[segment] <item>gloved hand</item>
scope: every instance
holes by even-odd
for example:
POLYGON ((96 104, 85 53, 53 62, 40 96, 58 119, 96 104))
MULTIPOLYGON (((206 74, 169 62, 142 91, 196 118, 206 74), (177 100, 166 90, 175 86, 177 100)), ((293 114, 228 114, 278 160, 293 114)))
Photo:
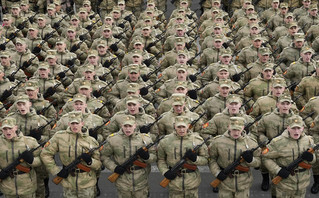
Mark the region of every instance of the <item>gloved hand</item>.
POLYGON ((131 24, 132 21, 131 16, 127 15, 129 16, 124 17, 124 20, 129 21, 131 24))
POLYGON ((90 31, 91 30, 93 26, 91 25, 89 25, 85 28, 90 31))
POLYGON ((116 44, 112 44, 111 46, 110 44, 110 49, 115 52, 118 51, 118 48, 116 44))
POLYGON ((81 155, 81 159, 87 163, 89 165, 93 164, 92 163, 92 157, 87 153, 82 153, 81 155))
POLYGON ((21 158, 29 164, 32 164, 34 160, 34 158, 33 153, 27 150, 25 151, 21 154, 21 158))
POLYGON ((125 168, 120 165, 116 166, 116 168, 114 170, 114 172, 120 174, 121 175, 126 171, 125 168))
POLYGON ((103 67, 109 68, 112 64, 113 63, 109 60, 107 60, 103 63, 103 67))
POLYGON ((231 79, 236 82, 238 82, 240 80, 241 76, 237 74, 233 75, 231 79))
POLYGON ((32 51, 33 54, 37 54, 40 53, 41 49, 40 47, 36 46, 32 51))
POLYGON ((78 50, 79 49, 77 45, 76 44, 72 46, 70 50, 70 52, 74 52, 78 50))
POLYGON ((5 101, 6 99, 12 95, 12 91, 8 90, 5 90, 1 96, 0 99, 1 102, 5 101))
POLYGON ((142 159, 147 160, 148 160, 150 156, 148 151, 146 151, 142 148, 139 148, 137 151, 137 153, 142 159))
POLYGON ((304 151, 301 156, 302 159, 307 161, 310 162, 313 160, 313 154, 307 151, 304 151))
POLYGON ((43 95, 44 98, 48 98, 52 96, 56 91, 51 87, 49 87, 43 95))
POLYGON ((5 46, 2 42, 2 44, 0 44, 0 50, 3 50, 3 52, 6 48, 6 44, 5 46))
POLYGON ((251 163, 253 160, 253 151, 249 150, 247 150, 243 152, 242 155, 242 156, 246 162, 251 163))
POLYGON ((36 139, 36 140, 40 140, 41 138, 41 133, 36 129, 31 129, 30 132, 29 136, 30 136, 36 139))
POLYGON ((6 77, 12 82, 16 81, 15 80, 15 79, 14 75, 10 75, 6 77))
POLYGON ((58 29, 60 26, 60 24, 58 23, 54 23, 53 26, 54 29, 58 29))
POLYGON ((56 75, 59 76, 60 79, 62 79, 66 76, 64 72, 61 72, 56 75))
POLYGON ((122 23, 118 25, 119 27, 124 28, 126 26, 122 23))
POLYGON ((288 178, 290 174, 290 173, 287 169, 286 167, 282 167, 278 173, 278 176, 282 177, 284 179, 288 178))
POLYGON ((98 98, 102 95, 98 90, 94 90, 96 91, 93 91, 93 96, 97 98, 98 98))
POLYGON ((151 65, 151 60, 147 59, 142 62, 148 67, 151 65))
POLYGON ((150 127, 146 126, 148 125, 144 125, 140 128, 140 132, 143 133, 149 133, 150 131, 150 127))
POLYGON ((177 174, 172 172, 171 170, 167 170, 169 171, 165 172, 164 177, 170 180, 174 180, 176 178, 177 174))
POLYGON ((190 149, 186 151, 185 156, 187 158, 193 162, 195 162, 197 159, 197 154, 195 153, 190 149))
POLYGON ((67 178, 69 174, 68 171, 67 171, 64 169, 63 169, 56 175, 59 177, 63 178, 67 178))
POLYGON ((29 67, 32 63, 31 62, 25 61, 22 66, 22 68, 23 70, 29 67))
POLYGON ((227 177, 227 175, 223 172, 225 171, 221 171, 217 176, 217 179, 221 180, 219 181, 224 181, 227 177))
POLYGON ((89 135, 97 140, 97 132, 95 131, 96 132, 92 131, 95 129, 89 129, 89 135))
POLYGON ((7 176, 8 178, 10 174, 8 172, 2 171, 0 173, 0 179, 3 180, 7 178, 7 176))

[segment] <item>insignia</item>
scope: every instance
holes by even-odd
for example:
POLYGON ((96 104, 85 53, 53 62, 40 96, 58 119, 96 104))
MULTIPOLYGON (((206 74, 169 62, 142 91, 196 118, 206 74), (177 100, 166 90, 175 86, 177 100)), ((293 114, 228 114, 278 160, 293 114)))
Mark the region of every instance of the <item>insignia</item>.
POLYGON ((264 155, 268 153, 270 151, 268 150, 270 149, 267 148, 263 149, 262 154, 264 155))
POLYGON ((112 137, 114 136, 114 133, 113 133, 109 136, 112 137))
POLYGON ((100 152, 103 148, 105 146, 103 145, 102 145, 99 149, 100 152))
POLYGON ((106 126, 111 122, 109 121, 104 125, 106 126))
POLYGON ((44 146, 44 147, 48 147, 50 144, 49 140, 44 146))
POLYGON ((300 111, 301 112, 303 112, 305 108, 305 107, 304 105, 300 111))
POLYGON ((53 127, 52 128, 52 129, 56 128, 57 124, 55 123, 53 127))
POLYGON ((208 127, 209 125, 208 121, 207 123, 204 124, 202 128, 204 129, 208 127))
POLYGON ((310 128, 312 128, 316 125, 315 124, 313 121, 310 126, 310 128))
POLYGON ((286 74, 288 70, 287 70, 282 74, 286 75, 286 74))

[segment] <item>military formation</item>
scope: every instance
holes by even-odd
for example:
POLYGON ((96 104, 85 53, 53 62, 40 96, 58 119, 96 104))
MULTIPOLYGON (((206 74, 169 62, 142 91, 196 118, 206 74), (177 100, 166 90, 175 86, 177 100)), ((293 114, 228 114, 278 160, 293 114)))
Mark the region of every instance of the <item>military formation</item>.
POLYGON ((174 0, 170 2, 176 7, 171 14, 167 14, 167 2, 158 0, 95 0, 91 1, 31 0, 2 0, 0 37, 0 190, 5 197, 42 198, 50 196, 49 175, 53 175, 53 182, 63 186, 63 198, 80 197, 91 198, 100 196, 99 180, 102 170, 107 169, 112 173, 107 179, 116 186, 118 197, 152 197, 148 180, 152 165, 156 164, 163 177, 159 184, 164 188, 168 186, 169 198, 198 197, 201 180, 198 166, 208 166, 214 178, 211 183, 212 193, 217 193, 220 198, 236 197, 241 198, 249 197, 253 179, 251 168, 259 169, 263 178, 260 182, 262 191, 271 191, 271 196, 279 198, 305 197, 307 187, 311 185, 311 194, 319 193, 319 25, 318 2, 307 0, 296 1, 262 0, 200 0, 200 10, 191 10, 192 0, 174 0), (310 184, 311 176, 315 181, 310 184))

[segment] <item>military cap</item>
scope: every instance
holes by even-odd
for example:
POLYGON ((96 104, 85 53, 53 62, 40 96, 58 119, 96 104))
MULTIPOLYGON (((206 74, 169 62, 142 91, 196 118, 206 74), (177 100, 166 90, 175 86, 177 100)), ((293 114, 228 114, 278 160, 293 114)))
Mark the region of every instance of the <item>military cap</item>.
POLYGON ((229 69, 228 65, 220 64, 218 66, 218 71, 227 71, 228 73, 229 69))
POLYGON ((183 126, 188 127, 189 123, 189 118, 186 116, 177 116, 175 119, 175 123, 174 123, 176 127, 181 126, 183 126))
POLYGON ((152 21, 152 17, 148 16, 145 16, 144 19, 145 23, 147 21, 152 21))
POLYGON ((147 5, 156 5, 155 1, 151 0, 148 0, 147 3, 147 5))
POLYGON ((43 14, 38 14, 37 17, 38 20, 41 20, 46 19, 46 16, 43 14))
POLYGON ((91 2, 88 0, 84 0, 83 2, 83 6, 86 5, 91 5, 91 2))
POLYGON ((1 129, 6 128, 14 128, 12 127, 16 126, 16 120, 17 119, 13 118, 8 117, 10 118, 5 118, 2 122, 1 129))
POLYGON ((90 50, 88 53, 88 57, 92 57, 93 56, 97 57, 98 56, 98 52, 95 50, 90 50))
POLYGON ((154 10, 150 8, 146 8, 145 12, 147 13, 151 13, 151 15, 154 11, 154 10))
POLYGON ((135 104, 139 104, 140 103, 139 98, 139 96, 135 95, 130 95, 128 96, 127 96, 126 100, 126 104, 132 103, 135 104))
POLYGON ((259 49, 258 53, 262 55, 270 55, 271 53, 270 49, 267 47, 263 47, 259 49))
POLYGON ((112 26, 108 25, 105 25, 103 29, 104 30, 112 30, 112 26))
POLYGON ((142 46, 143 42, 143 39, 140 37, 136 37, 134 40, 134 45, 139 44, 141 44, 142 46))
POLYGON ((274 64, 272 63, 268 63, 264 65, 263 70, 264 71, 269 70, 273 70, 274 64))
POLYGON ((72 21, 73 20, 79 20, 79 19, 76 15, 72 15, 70 20, 72 21))
POLYGON ((135 64, 132 64, 127 67, 129 67, 128 70, 129 73, 139 73, 140 71, 140 70, 139 66, 135 64))
POLYGON ((109 14, 107 15, 105 15, 104 19, 113 19, 113 17, 109 14))
POLYGON ((253 0, 244 0, 244 2, 245 4, 250 3, 251 5, 252 1, 253 0))
POLYGON ((175 40, 176 45, 181 45, 185 44, 185 42, 184 37, 176 37, 175 40))
POLYGON ((26 41, 23 39, 19 38, 16 40, 16 44, 19 44, 17 43, 24 45, 26 45, 26 41))
POLYGON ((283 102, 287 102, 292 103, 291 97, 288 95, 282 95, 278 98, 278 102, 281 102, 279 103, 283 102))
POLYGON ((181 14, 177 14, 176 19, 184 19, 185 18, 184 15, 181 14))
POLYGON ((187 57, 188 55, 187 51, 181 50, 179 50, 177 54, 178 56, 183 55, 187 57))
POLYGON ((148 29, 149 31, 151 28, 151 27, 145 24, 142 28, 142 30, 148 29))
POLYGON ((256 35, 253 40, 254 41, 258 40, 263 41, 263 39, 260 35, 256 35))
POLYGON ((284 2, 282 3, 280 3, 280 8, 288 8, 288 4, 284 2))
POLYGON ((318 8, 317 4, 312 4, 309 6, 309 10, 318 10, 318 8))
POLYGON ((11 57, 10 53, 7 51, 2 51, 2 53, 0 55, 1 59, 3 57, 7 58, 11 57))
POLYGON ((260 27, 258 23, 254 23, 250 25, 250 29, 255 28, 259 29, 259 27, 260 27))
POLYGON ((217 14, 221 12, 216 8, 214 8, 212 9, 211 10, 212 13, 217 13, 217 14))
POLYGON ((104 40, 100 40, 97 45, 97 47, 102 47, 100 46, 106 47, 107 46, 107 42, 104 40))
POLYGON ((242 103, 242 101, 240 97, 236 95, 229 95, 227 98, 226 102, 228 103, 228 104, 236 102, 234 103, 242 103))
POLYGON ((232 56, 232 52, 231 49, 227 48, 228 49, 224 49, 221 53, 222 58, 223 57, 228 56, 232 56))
POLYGON ((188 1, 186 0, 181 0, 180 3, 188 3, 188 1))
POLYGON ((181 65, 183 64, 179 65, 177 68, 177 71, 182 71, 187 72, 187 66, 185 65, 181 65))
POLYGON ((82 12, 87 13, 87 9, 83 7, 82 6, 79 10, 79 13, 84 13, 82 12))
POLYGON ((179 8, 178 9, 178 13, 181 13, 186 11, 185 8, 181 7, 179 8))
POLYGON ((215 18, 216 19, 223 19, 223 15, 220 13, 216 15, 215 18))
POLYGON ((85 103, 86 103, 86 96, 85 96, 81 94, 76 94, 75 96, 74 94, 73 101, 75 102, 79 101, 85 103))
POLYGON ((132 126, 136 123, 135 118, 134 116, 130 115, 125 115, 122 120, 123 120, 122 123, 122 125, 128 125, 132 126))
POLYGON ((280 0, 274 0, 271 2, 276 2, 280 3, 280 0))
POLYGON ((29 3, 29 1, 27 0, 23 0, 20 2, 20 6, 23 5, 28 5, 29 3))
POLYGON ((253 5, 248 5, 246 8, 246 10, 253 9, 254 10, 255 9, 253 5))
POLYGON ((314 53, 314 51, 311 47, 305 46, 303 48, 302 46, 301 53, 303 53, 304 54, 308 52, 313 53, 314 53))
POLYGON ((18 96, 18 98, 16 100, 16 104, 20 102, 27 103, 25 102, 29 102, 29 97, 26 95, 25 94, 18 96))
POLYGON ((25 89, 28 90, 32 90, 33 91, 37 89, 38 87, 39 89, 39 86, 38 81, 34 80, 29 80, 28 82, 27 80, 25 87, 26 85, 25 89))
POLYGON ((20 9, 20 5, 17 3, 13 3, 15 4, 11 5, 11 9, 15 8, 16 9, 20 9))
POLYGON ((76 32, 76 28, 74 26, 70 26, 67 28, 67 32, 76 32))
POLYGON ((285 16, 285 18, 291 17, 294 18, 294 17, 293 13, 287 13, 285 16))
POLYGON ((120 8, 118 6, 117 6, 113 7, 112 13, 113 12, 121 13, 119 12, 121 11, 120 8))
POLYGON ((69 123, 81 123, 83 121, 83 117, 82 112, 78 111, 73 111, 68 114, 69 118, 69 123))
POLYGON ((90 65, 85 66, 84 71, 85 72, 91 72, 95 71, 94 65, 90 64, 90 65))
POLYGON ((245 125, 245 119, 242 117, 230 117, 230 122, 229 126, 230 130, 243 130, 243 128, 245 125))
POLYGON ((222 29, 222 27, 220 23, 217 23, 213 25, 213 28, 216 29, 222 29))
POLYGON ((255 14, 250 14, 248 17, 249 21, 251 19, 258 19, 258 16, 255 14))
POLYGON ((185 24, 178 24, 175 26, 176 30, 185 30, 186 27, 185 24))
POLYGON ((138 50, 133 50, 132 55, 132 57, 137 56, 142 57, 142 51, 138 50))
POLYGON ((125 5, 125 0, 118 0, 118 5, 123 4, 125 5))
POLYGON ((31 30, 37 30, 38 28, 39 27, 35 24, 31 24, 33 25, 30 25, 28 29, 31 30))
POLYGON ((212 3, 218 2, 219 3, 222 1, 218 0, 211 0, 212 3))
POLYGON ((82 82, 81 81, 79 88, 80 89, 90 89, 91 87, 91 82, 86 80, 82 82))
POLYGON ((290 22, 289 25, 289 29, 293 27, 298 27, 298 24, 295 22, 290 22))
POLYGON ((57 51, 55 50, 48 50, 47 53, 46 60, 50 58, 54 59, 55 58, 56 58, 57 51))
POLYGON ((61 5, 61 0, 53 0, 53 4, 57 5, 61 5))
POLYGON ((297 116, 299 115, 295 115, 291 117, 288 119, 288 126, 291 128, 298 127, 302 127, 304 126, 304 122, 302 118, 303 117, 297 116))
POLYGON ((222 42, 223 40, 223 36, 221 35, 216 35, 214 38, 214 42, 218 41, 222 42))
POLYGON ((39 70, 42 69, 49 69, 49 67, 48 63, 44 62, 43 62, 39 64, 38 68, 39 70))
POLYGON ((175 87, 175 89, 182 88, 187 89, 187 82, 185 81, 177 81, 175 87))
POLYGON ((53 4, 50 4, 47 6, 47 10, 55 10, 56 8, 57 7, 53 4))
POLYGON ((225 87, 231 88, 231 80, 225 79, 220 79, 219 82, 219 87, 222 87, 220 88, 225 87))
POLYGON ((127 88, 127 92, 133 92, 133 93, 137 92, 140 88, 139 89, 139 84, 135 83, 129 83, 127 88))
POLYGON ((296 42, 300 41, 304 41, 304 35, 302 34, 296 34, 294 35, 294 39, 296 42))
POLYGON ((3 16, 3 20, 11 20, 12 18, 13 17, 9 14, 4 14, 3 16))
POLYGON ((273 81, 272 87, 275 87, 273 88, 278 87, 286 87, 286 84, 285 79, 281 78, 275 78, 273 81))
POLYGON ((185 103, 185 95, 181 93, 173 93, 171 97, 173 101, 172 105, 174 106, 177 105, 184 105, 185 103))
POLYGON ((56 44, 62 44, 66 43, 66 40, 63 38, 59 38, 56 40, 56 44))

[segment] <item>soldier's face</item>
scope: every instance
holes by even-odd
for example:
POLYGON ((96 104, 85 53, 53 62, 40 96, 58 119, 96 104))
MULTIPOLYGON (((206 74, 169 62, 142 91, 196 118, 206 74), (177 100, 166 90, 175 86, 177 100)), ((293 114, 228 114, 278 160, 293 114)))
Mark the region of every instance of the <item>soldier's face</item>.
POLYGON ((232 57, 230 56, 221 56, 220 60, 221 60, 222 63, 227 65, 230 64, 232 57))
POLYGON ((82 126, 83 128, 84 124, 83 122, 78 123, 76 122, 71 122, 73 123, 68 123, 69 126, 71 131, 74 133, 80 133, 82 130, 82 126))
POLYGON ((58 59, 54 58, 48 58, 47 61, 50 66, 56 65, 56 60, 58 59))
POLYGON ((29 5, 20 5, 20 9, 23 11, 27 11, 29 9, 29 5))
POLYGON ((257 40, 253 41, 253 44, 255 48, 260 48, 262 43, 262 41, 260 40, 257 40))
POLYGON ((187 76, 187 72, 183 71, 185 70, 180 70, 178 71, 177 72, 177 79, 180 81, 186 81, 187 76))
POLYGON ((317 9, 313 9, 309 11, 309 12, 311 16, 316 16, 318 12, 318 10, 317 9))
POLYGON ((279 8, 279 2, 272 2, 272 8, 277 9, 279 8))
POLYGON ((304 129, 304 127, 300 127, 294 126, 296 127, 290 128, 289 126, 287 127, 290 137, 296 140, 299 139, 304 129))
POLYGON ((305 8, 309 8, 309 7, 311 3, 311 1, 307 0, 303 1, 302 2, 302 3, 305 8))
POLYGON ((125 8, 125 4, 121 3, 119 3, 118 6, 121 10, 124 10, 125 8))
POLYGON ((72 19, 74 20, 71 20, 71 25, 77 27, 79 23, 80 22, 76 19, 72 19))
POLYGON ((116 19, 120 18, 121 14, 118 12, 113 12, 112 15, 113 13, 113 18, 116 19))
POLYGON ((28 34, 29 32, 29 34, 32 38, 36 38, 38 34, 38 30, 34 29, 29 29, 28 34))
POLYGON ((10 128, 8 127, 2 128, 2 131, 6 139, 10 139, 9 140, 17 136, 16 132, 17 128, 17 126, 12 127, 14 128, 10 128))
POLYGON ((250 8, 246 10, 246 14, 249 15, 254 13, 255 12, 254 9, 250 8))
POLYGON ((288 9, 286 8, 282 8, 280 9, 282 14, 285 15, 286 15, 286 14, 288 11, 288 9))
POLYGON ((135 115, 139 113, 139 109, 140 105, 139 103, 135 104, 136 103, 128 103, 127 106, 127 108, 129 112, 131 115, 135 115))
POLYGON ((221 48, 221 47, 223 43, 224 42, 222 42, 218 40, 219 41, 215 41, 214 43, 214 47, 218 49, 221 48))
POLYGON ((83 101, 75 101, 73 104, 74 109, 75 111, 79 111, 84 112, 86 107, 87 107, 87 104, 82 102, 83 101))
POLYGON ((21 115, 24 115, 30 112, 30 108, 32 104, 30 103, 32 102, 18 102, 17 104, 17 108, 21 115))
POLYGON ((126 136, 131 136, 134 132, 136 128, 136 124, 132 125, 126 124, 124 125, 122 125, 122 130, 126 136))
POLYGON ((229 93, 230 89, 229 87, 219 87, 219 92, 222 97, 227 97, 229 93))
POLYGON ((178 55, 177 58, 177 63, 182 64, 186 64, 188 60, 188 58, 184 55, 178 55))
POLYGON ((220 35, 222 33, 222 29, 220 28, 215 28, 214 31, 215 36, 216 35, 220 35))
POLYGON ((79 18, 82 19, 86 19, 88 15, 87 12, 80 12, 79 14, 79 18))
POLYGON ((146 37, 150 35, 151 31, 150 29, 143 29, 142 31, 142 35, 146 37))
POLYGON ((105 20, 105 24, 110 25, 112 25, 113 21, 113 19, 111 18, 106 18, 105 20))
POLYGON ((312 53, 310 52, 306 52, 308 53, 301 53, 302 59, 303 57, 303 62, 310 62, 311 61, 312 53))
POLYGON ((178 135, 182 137, 186 135, 187 135, 187 127, 183 126, 184 125, 178 125, 180 126, 175 126, 175 129, 178 135))
POLYGON ((183 50, 185 48, 185 44, 177 43, 179 44, 175 44, 175 49, 178 51, 183 50))
POLYGON ((254 27, 250 29, 250 34, 254 35, 259 34, 259 32, 258 28, 254 27))
POLYGON ((298 48, 302 48, 304 43, 304 41, 294 41, 295 47, 298 48))
POLYGON ((74 31, 68 31, 67 34, 68 38, 73 39, 75 38, 76 34, 74 31))
POLYGON ((212 7, 217 8, 219 8, 221 4, 218 2, 212 2, 212 7))
POLYGON ((242 130, 233 129, 229 129, 229 133, 232 138, 237 139, 241 137, 242 130))
POLYGON ((87 4, 85 4, 84 7, 86 8, 87 12, 90 12, 91 10, 91 6, 87 4))
POLYGON ((18 16, 20 12, 20 9, 18 8, 12 8, 11 11, 13 16, 18 16))
POLYGON ((90 97, 92 90, 92 88, 88 89, 86 88, 81 88, 80 90, 79 88, 79 93, 86 96, 86 97, 90 97))
POLYGON ((138 50, 142 51, 144 47, 144 45, 140 43, 138 43, 134 45, 134 48, 138 50))
POLYGON ((269 80, 272 78, 273 74, 273 70, 269 70, 271 69, 263 71, 262 70, 263 77, 264 79, 269 80))
POLYGON ((94 80, 94 78, 95 72, 90 71, 86 71, 85 73, 84 71, 84 76, 86 80, 94 80))
POLYGON ((134 55, 132 58, 134 64, 141 64, 142 62, 142 56, 140 56, 134 55))
POLYGON ((293 21, 293 18, 290 16, 287 17, 286 16, 284 20, 285 22, 287 24, 293 21))
POLYGON ((217 75, 219 79, 228 79, 229 77, 229 72, 224 70, 217 72, 217 75))
POLYGON ((188 3, 184 1, 180 3, 180 6, 184 8, 188 8, 188 3))
POLYGON ((4 19, 3 22, 3 26, 7 27, 11 26, 12 22, 12 20, 11 19, 7 20, 9 19, 4 19))
POLYGON ((39 87, 38 89, 32 90, 26 90, 26 93, 30 99, 37 99, 37 95, 39 91, 39 87))
POLYGON ((277 86, 279 87, 272 88, 272 92, 274 96, 278 97, 281 96, 285 89, 285 87, 283 87, 277 86))
POLYGON ((175 93, 181 93, 186 94, 188 90, 188 89, 181 87, 177 87, 179 88, 175 89, 175 93))
POLYGON ((184 112, 184 110, 185 104, 181 105, 173 105, 173 109, 175 113, 180 114, 184 112))
POLYGON ((1 57, 1 65, 6 66, 10 66, 10 62, 11 58, 9 57, 1 57))
POLYGON ((280 113, 284 114, 288 114, 292 104, 291 103, 287 101, 282 101, 284 102, 278 102, 277 104, 277 108, 278 108, 280 113))
POLYGON ((134 73, 129 73, 128 75, 131 81, 135 82, 136 81, 139 79, 140 73, 138 73, 132 72, 134 73))
POLYGON ((107 48, 103 46, 99 46, 97 49, 99 54, 102 55, 104 55, 106 52, 107 48))
POLYGON ((46 25, 46 20, 45 20, 41 18, 42 19, 39 19, 37 20, 38 26, 43 27, 46 25))
POLYGON ((295 26, 288 29, 290 35, 295 35, 297 33, 299 29, 295 26))
POLYGON ((56 46, 56 48, 58 52, 62 52, 65 51, 66 45, 67 44, 61 43, 57 43, 56 46))
POLYGON ((17 43, 15 46, 16 50, 21 53, 26 51, 26 45, 25 44, 17 43))
POLYGON ((103 36, 106 38, 110 38, 112 35, 112 31, 109 29, 104 29, 103 32, 103 36))
POLYGON ((181 29, 178 29, 176 32, 177 36, 180 37, 184 36, 184 33, 185 31, 181 29))
POLYGON ((40 79, 41 78, 48 78, 49 72, 50 72, 49 69, 39 69, 38 71, 40 79))
POLYGON ((55 15, 55 11, 56 13, 55 9, 48 9, 47 11, 49 16, 51 16, 55 15))
POLYGON ((258 54, 259 58, 262 63, 264 63, 268 62, 268 61, 270 58, 269 54, 265 54, 265 55, 258 54))
POLYGON ((239 112, 240 106, 241 108, 241 103, 233 102, 231 103, 227 103, 226 105, 229 110, 229 112, 231 115, 236 114, 240 113, 239 112))
POLYGON ((95 56, 90 56, 88 57, 88 61, 90 64, 97 65, 98 61, 98 57, 94 55, 95 56))

